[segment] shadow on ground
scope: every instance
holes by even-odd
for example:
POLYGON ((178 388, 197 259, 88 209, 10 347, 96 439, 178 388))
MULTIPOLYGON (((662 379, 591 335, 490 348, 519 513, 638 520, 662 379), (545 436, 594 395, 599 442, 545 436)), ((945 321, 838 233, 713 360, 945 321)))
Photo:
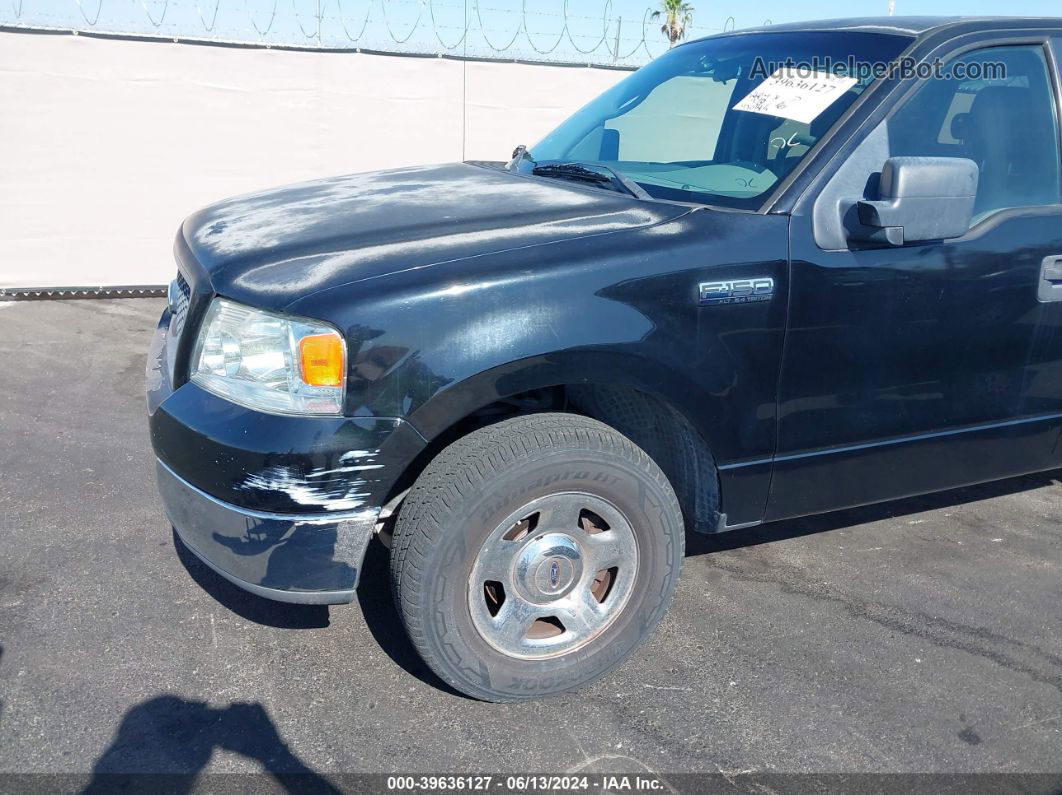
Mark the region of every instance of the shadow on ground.
POLYGON ((142 791, 145 774, 152 774, 161 790, 167 792, 189 792, 196 786, 196 775, 205 768, 216 750, 223 749, 255 761, 288 792, 338 793, 338 789, 306 765, 285 743, 265 709, 258 703, 234 703, 222 708, 211 707, 206 702, 186 700, 173 695, 161 695, 134 706, 125 715, 112 742, 95 763, 92 777, 84 793, 107 793, 117 791, 142 791))
POLYGON ((329 626, 329 608, 324 605, 305 605, 291 604, 262 598, 239 588, 213 571, 195 556, 173 531, 173 543, 179 559, 188 573, 197 584, 223 606, 243 618, 258 624, 285 629, 317 629, 329 626))
POLYGON ((469 698, 456 691, 436 676, 420 658, 404 631, 392 597, 389 572, 389 551, 382 543, 372 542, 368 548, 357 592, 359 603, 367 626, 376 641, 394 662, 411 675, 439 690, 463 699, 469 698))
MULTIPOLYGON (((367 551, 357 592, 357 597, 367 628, 381 648, 396 664, 408 673, 433 687, 449 694, 464 698, 440 679, 424 664, 405 634, 391 596, 388 551, 383 544, 373 541, 367 551)), ((273 601, 244 591, 219 575, 203 563, 187 548, 174 531, 173 543, 181 563, 195 582, 224 607, 243 618, 261 625, 286 629, 321 629, 329 626, 329 607, 321 605, 300 605, 273 601)))

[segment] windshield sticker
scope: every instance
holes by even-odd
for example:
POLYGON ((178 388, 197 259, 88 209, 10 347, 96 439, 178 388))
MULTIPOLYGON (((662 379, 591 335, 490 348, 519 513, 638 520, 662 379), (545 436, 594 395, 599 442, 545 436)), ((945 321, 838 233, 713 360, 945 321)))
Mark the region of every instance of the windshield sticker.
POLYGON ((809 124, 859 81, 855 78, 835 75, 827 72, 812 72, 806 69, 792 68, 780 68, 734 106, 735 110, 745 111, 788 119, 809 124))

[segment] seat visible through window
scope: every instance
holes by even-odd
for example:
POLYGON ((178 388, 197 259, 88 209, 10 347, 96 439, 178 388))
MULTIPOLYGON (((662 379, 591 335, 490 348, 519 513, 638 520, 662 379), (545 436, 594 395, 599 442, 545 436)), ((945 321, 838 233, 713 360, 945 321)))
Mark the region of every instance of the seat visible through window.
POLYGON ((963 147, 965 155, 978 164, 980 171, 980 186, 974 214, 981 214, 1006 207, 1029 206, 1055 203, 1058 199, 1057 166, 1057 150, 1051 105, 1043 102, 1035 102, 1033 88, 995 86, 982 89, 976 94, 964 127, 963 147), (1026 111, 1019 115, 1018 108, 1026 111))
POLYGON ((1036 46, 987 48, 965 56, 947 67, 952 74, 961 73, 970 77, 930 79, 889 123, 890 153, 894 156, 968 157, 980 167, 974 223, 1001 209, 1058 204, 1060 200, 1058 132, 1055 119, 1054 99, 1043 49, 1036 46))

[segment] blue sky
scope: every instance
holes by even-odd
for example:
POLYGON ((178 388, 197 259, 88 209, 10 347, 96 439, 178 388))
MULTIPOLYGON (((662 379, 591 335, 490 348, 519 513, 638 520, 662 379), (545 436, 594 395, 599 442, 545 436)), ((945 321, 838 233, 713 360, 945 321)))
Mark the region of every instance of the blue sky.
MULTIPOLYGON (((8 0, 0 3, 0 24, 298 45, 386 50, 639 65, 667 48, 658 25, 643 24, 646 10, 657 5, 654 0, 527 0, 525 15, 522 0, 79 0, 8 0)), ((705 35, 722 29, 818 18, 885 14, 889 0, 690 0, 695 8, 692 35, 705 35)), ((896 0, 896 14, 985 15, 1058 15, 1062 0, 896 0)))

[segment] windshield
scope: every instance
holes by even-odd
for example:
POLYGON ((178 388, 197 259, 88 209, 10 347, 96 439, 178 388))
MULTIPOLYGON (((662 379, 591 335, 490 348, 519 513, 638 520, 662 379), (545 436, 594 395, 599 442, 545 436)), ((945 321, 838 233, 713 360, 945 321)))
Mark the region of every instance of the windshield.
POLYGON ((791 171, 874 79, 874 69, 894 61, 912 41, 909 37, 868 33, 831 32, 730 35, 680 46, 642 68, 584 107, 530 150, 529 157, 515 160, 511 167, 528 174, 537 163, 574 162, 603 165, 639 185, 652 197, 751 209, 758 208, 773 186, 791 171))

